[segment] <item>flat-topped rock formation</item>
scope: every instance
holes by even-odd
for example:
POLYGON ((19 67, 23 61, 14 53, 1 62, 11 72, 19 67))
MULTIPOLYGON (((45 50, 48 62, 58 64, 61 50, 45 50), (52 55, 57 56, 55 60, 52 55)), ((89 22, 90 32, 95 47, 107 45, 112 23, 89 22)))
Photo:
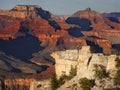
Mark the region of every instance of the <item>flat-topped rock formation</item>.
POLYGON ((91 53, 90 51, 90 47, 88 46, 83 46, 82 49, 74 50, 73 50, 57 51, 52 53, 51 55, 54 59, 55 57, 55 69, 57 77, 60 78, 63 74, 68 75, 69 75, 69 73, 72 65, 74 68, 77 67, 77 76, 78 74, 80 78, 85 77, 90 78, 88 79, 93 79, 94 77, 94 73, 95 73, 94 71, 95 67, 93 66, 97 65, 101 65, 105 67, 108 71, 112 69, 115 69, 115 64, 115 60, 117 56, 115 55, 106 56, 101 53, 91 53), (113 62, 114 62, 114 63, 110 63, 113 62))
POLYGON ((77 90, 82 90, 80 82, 80 79, 86 78, 90 80, 94 80, 94 87, 91 87, 91 90, 103 90, 103 88, 110 88, 110 87, 114 88, 118 87, 118 86, 114 84, 114 79, 115 73, 117 70, 116 63, 117 65, 116 58, 120 58, 118 57, 120 56, 112 55, 107 56, 101 53, 91 53, 90 51, 90 47, 88 46, 84 46, 80 49, 69 50, 61 51, 57 51, 52 53, 51 56, 55 58, 55 71, 58 79, 62 77, 63 76, 68 76, 70 75, 71 67, 76 68, 76 73, 78 74, 71 79, 67 81, 56 90, 77 90), (109 74, 109 77, 100 78, 95 76, 96 74, 95 69, 96 71, 96 67, 98 71, 99 69, 97 68, 101 68, 100 70, 102 69, 109 74), (102 82, 102 86, 101 84, 102 82))
POLYGON ((37 8, 41 8, 41 6, 37 5, 17 5, 11 10, 14 11, 33 11, 37 8))
POLYGON ((36 5, 18 5, 13 8, 14 9, 8 10, 0 10, 0 15, 4 15, 16 18, 23 18, 21 19, 30 18, 35 18, 39 16, 36 14, 36 9, 41 9, 41 7, 36 5))

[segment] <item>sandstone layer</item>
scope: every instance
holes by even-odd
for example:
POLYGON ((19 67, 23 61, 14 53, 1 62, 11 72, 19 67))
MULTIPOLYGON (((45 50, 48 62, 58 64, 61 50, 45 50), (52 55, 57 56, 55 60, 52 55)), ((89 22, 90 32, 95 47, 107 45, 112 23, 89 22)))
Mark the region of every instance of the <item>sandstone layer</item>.
POLYGON ((118 87, 118 86, 114 84, 114 78, 113 80, 116 70, 117 70, 116 66, 117 62, 116 63, 116 58, 119 58, 119 56, 113 55, 104 55, 101 53, 91 53, 90 51, 90 47, 88 46, 83 46, 82 49, 75 50, 77 49, 72 50, 58 51, 51 54, 55 59, 56 62, 55 67, 56 74, 58 79, 64 75, 70 76, 69 75, 71 68, 71 66, 77 69, 77 71, 76 69, 77 75, 70 80, 65 82, 62 86, 60 86, 57 90, 65 89, 66 90, 82 90, 82 88, 80 86, 79 82, 81 78, 87 78, 95 81, 95 84, 93 88, 90 89, 93 90, 102 90, 106 88, 114 88, 118 87), (100 79, 95 76, 96 65, 102 67, 103 70, 104 68, 107 73, 108 71, 110 76, 105 78, 100 79))

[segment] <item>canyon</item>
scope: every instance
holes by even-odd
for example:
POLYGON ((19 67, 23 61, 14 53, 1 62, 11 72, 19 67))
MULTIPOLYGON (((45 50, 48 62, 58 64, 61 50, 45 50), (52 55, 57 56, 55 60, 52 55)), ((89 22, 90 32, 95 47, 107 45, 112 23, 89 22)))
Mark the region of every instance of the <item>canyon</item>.
MULTIPOLYGON (((108 62, 106 58, 111 57, 109 56, 103 56, 112 54, 112 50, 116 50, 116 52, 119 52, 120 48, 120 39, 119 41, 120 34, 120 30, 119 15, 115 16, 116 15, 101 14, 95 11, 88 8, 84 10, 77 11, 77 12, 70 16, 57 16, 52 14, 51 12, 43 10, 41 6, 35 5, 16 5, 15 7, 10 10, 0 10, 0 66, 0 72, 1 84, 5 84, 5 87, 9 89, 10 88, 20 88, 17 86, 23 86, 23 84, 26 85, 22 88, 25 88, 30 89, 30 84, 33 82, 33 86, 31 86, 31 88, 36 88, 39 83, 41 83, 39 88, 43 89, 44 90, 45 88, 49 88, 49 86, 43 87, 41 87, 41 85, 43 86, 44 82, 50 82, 47 80, 43 81, 45 80, 39 82, 39 80, 45 79, 49 79, 55 72, 56 70, 56 74, 60 77, 62 73, 61 68, 62 68, 67 71, 65 71, 68 76, 69 72, 72 63, 75 67, 79 62, 78 58, 79 50, 82 46, 86 46, 83 50, 82 52, 87 56, 82 58, 86 60, 85 64, 86 63, 87 63, 88 58, 92 58, 94 62, 97 63, 103 62, 103 64, 105 64, 105 67, 110 68, 109 66, 106 66, 107 62, 108 62), (51 54, 56 51, 61 52, 64 54, 59 54, 66 59, 70 59, 73 60, 72 62, 68 60, 64 60, 64 63, 68 64, 71 63, 68 66, 66 70, 64 66, 65 65, 61 66, 62 61, 58 59, 59 55, 57 56, 53 56, 52 58, 51 54), (94 53, 104 53, 102 54, 90 54, 90 53, 87 46, 89 46, 93 48, 94 49, 94 53), (102 60, 97 62, 93 58, 101 58, 102 56, 102 60), (14 78, 11 76, 12 74, 16 74, 14 78), (11 78, 9 77, 5 74, 10 74, 11 78), (84 49, 86 50, 87 48, 87 53, 85 53, 84 49)), ((77 65, 79 66, 77 67, 84 67, 85 71, 87 66, 83 64, 82 66, 77 65)), ((85 75, 89 74, 89 69, 88 71, 85 75)), ((93 66, 90 67, 92 71, 93 66)), ((93 73, 90 72, 92 77, 93 73)), ((83 72, 79 72, 78 74, 82 73, 83 72)))

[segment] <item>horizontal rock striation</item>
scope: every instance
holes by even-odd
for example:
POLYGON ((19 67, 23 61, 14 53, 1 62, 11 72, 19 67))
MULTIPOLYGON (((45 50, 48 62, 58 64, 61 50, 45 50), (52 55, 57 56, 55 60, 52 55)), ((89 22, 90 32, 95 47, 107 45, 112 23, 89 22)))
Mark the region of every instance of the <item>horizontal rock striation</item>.
POLYGON ((98 31, 100 32, 95 31, 83 32, 84 35, 89 36, 95 36, 100 38, 104 38, 108 40, 113 44, 119 44, 120 42, 119 40, 120 36, 120 30, 105 30, 103 31, 98 31))
POLYGON ((34 5, 18 5, 16 6, 12 9, 11 10, 7 10, 3 11, 5 10, 0 10, 0 15, 4 15, 16 18, 20 18, 24 19, 29 17, 33 18, 34 17, 38 17, 38 16, 35 11, 37 8, 42 8, 40 6, 34 5))

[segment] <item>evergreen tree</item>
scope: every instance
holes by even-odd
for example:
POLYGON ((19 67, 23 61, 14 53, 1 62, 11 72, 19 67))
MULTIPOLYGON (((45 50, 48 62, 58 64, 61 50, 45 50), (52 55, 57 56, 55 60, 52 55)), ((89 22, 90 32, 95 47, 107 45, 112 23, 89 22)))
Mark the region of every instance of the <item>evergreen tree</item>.
POLYGON ((59 86, 59 83, 57 79, 55 74, 54 74, 51 79, 51 86, 52 90, 56 90, 59 86))

